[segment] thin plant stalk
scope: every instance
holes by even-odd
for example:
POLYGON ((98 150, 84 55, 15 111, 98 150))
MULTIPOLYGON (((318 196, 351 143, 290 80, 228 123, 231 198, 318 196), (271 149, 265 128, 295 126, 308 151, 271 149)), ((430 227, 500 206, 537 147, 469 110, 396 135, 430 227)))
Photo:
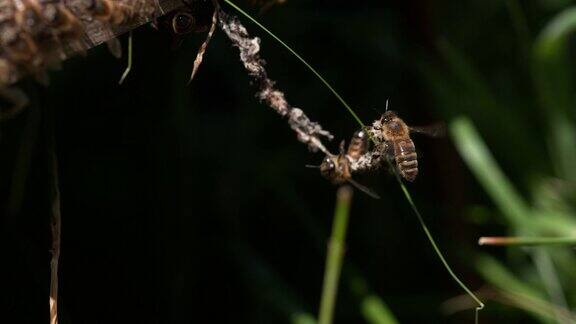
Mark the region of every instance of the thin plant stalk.
POLYGON ((58 294, 59 286, 58 275, 61 239, 61 198, 59 186, 59 180, 58 163, 55 140, 54 117, 54 113, 51 108, 46 118, 48 167, 50 186, 49 193, 51 198, 50 213, 50 226, 52 243, 50 250, 51 257, 50 264, 50 279, 49 304, 50 324, 58 324, 58 294))
MULTIPOLYGON (((418 220, 434 250, 444 266, 451 276, 458 284, 478 305, 475 314, 475 323, 478 323, 478 319, 479 311, 485 307, 478 297, 463 283, 453 271, 447 262, 434 240, 412 198, 409 192, 396 172, 395 173, 396 177, 403 192, 413 211, 416 215, 418 220)), ((256 20, 230 0, 223 0, 228 4, 259 27, 277 41, 297 58, 324 84, 335 96, 348 111, 362 128, 365 130, 366 126, 351 107, 327 80, 322 77, 310 64, 297 53, 278 37, 256 20)), ((322 322, 320 319, 320 324, 331 323, 331 318, 329 322, 322 322)), ((322 314, 322 306, 321 308, 321 316, 322 314)), ((326 305, 328 308, 330 305, 326 305)), ((324 300, 324 295, 322 299, 324 300)))
POLYGON ((328 248, 322 293, 320 304, 319 317, 318 324, 331 324, 333 320, 334 311, 338 288, 338 285, 342 267, 344 255, 345 239, 348 225, 350 208, 352 196, 352 189, 347 186, 342 186, 337 193, 337 199, 332 229, 331 237, 328 244, 328 248))
POLYGON ((446 260, 434 239, 425 222, 414 202, 412 198, 410 193, 402 181, 400 177, 397 172, 394 172, 397 180, 405 196, 425 233, 427 238, 432 246, 436 254, 442 263, 445 268, 456 283, 477 303, 477 307, 475 309, 475 323, 478 324, 479 322, 479 313, 485 306, 483 302, 465 285, 455 273, 450 266, 446 260))
POLYGON ((128 41, 128 51, 127 66, 120 79, 119 82, 120 86, 124 81, 131 71, 133 62, 133 36, 132 31, 129 32, 128 41))
POLYGON ((530 246, 553 245, 576 245, 576 237, 480 237, 478 244, 482 246, 484 245, 495 246, 530 246))

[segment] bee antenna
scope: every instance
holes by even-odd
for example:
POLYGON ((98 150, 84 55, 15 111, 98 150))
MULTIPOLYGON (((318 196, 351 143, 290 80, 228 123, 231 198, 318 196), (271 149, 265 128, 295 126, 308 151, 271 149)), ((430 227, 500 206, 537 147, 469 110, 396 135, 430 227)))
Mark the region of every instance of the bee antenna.
POLYGON ((321 167, 318 165, 305 165, 306 168, 318 169, 321 167))
POLYGON ((386 106, 385 111, 387 112, 389 108, 390 99, 389 97, 386 101, 386 106))

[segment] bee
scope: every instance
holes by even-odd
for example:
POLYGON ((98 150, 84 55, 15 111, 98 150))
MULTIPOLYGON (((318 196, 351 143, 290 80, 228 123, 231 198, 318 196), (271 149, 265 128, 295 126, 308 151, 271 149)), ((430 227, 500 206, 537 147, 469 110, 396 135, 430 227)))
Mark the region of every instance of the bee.
POLYGON ((142 0, 125 0, 121 1, 115 0, 81 0, 81 4, 77 10, 79 15, 90 21, 95 20, 103 24, 102 31, 106 34, 107 44, 110 51, 115 57, 121 57, 122 53, 120 43, 112 31, 112 28, 124 26, 135 23, 137 19, 151 16, 156 9, 152 1, 142 0))
POLYGON ((0 122, 14 116, 24 108, 28 103, 28 99, 24 92, 19 89, 10 87, 10 84, 13 83, 13 78, 15 71, 15 66, 8 60, 6 58, 0 57, 0 103, 0 122))
POLYGON ((416 178, 418 174, 418 164, 417 155, 414 143, 410 137, 410 132, 416 132, 425 134, 436 137, 444 134, 444 125, 434 125, 430 127, 410 127, 392 111, 386 111, 381 117, 380 122, 381 128, 376 130, 381 132, 382 137, 386 143, 386 155, 395 162, 395 165, 400 175, 408 181, 413 182, 416 178))
POLYGON ((348 157, 353 160, 357 160, 368 151, 368 136, 367 132, 363 130, 358 130, 360 131, 355 132, 350 142, 347 152, 348 157))
POLYGON ((368 137, 366 131, 357 131, 354 135, 349 145, 347 150, 345 150, 345 143, 343 140, 340 145, 340 150, 339 155, 327 154, 320 166, 306 166, 313 168, 319 168, 322 176, 329 180, 334 184, 341 185, 339 184, 349 183, 373 198, 380 199, 378 195, 368 188, 358 183, 352 178, 351 165, 352 162, 364 154, 368 148, 368 137))
POLYGON ((176 48, 181 45, 186 35, 193 33, 202 33, 208 31, 209 28, 212 22, 212 16, 215 10, 213 0, 192 0, 190 1, 183 1, 184 6, 157 19, 153 25, 156 29, 167 32, 172 35, 173 41, 172 47, 176 48))
POLYGON ((57 0, 39 0, 39 11, 42 18, 51 29, 59 41, 79 40, 83 33, 83 28, 80 22, 68 8, 57 0))
POLYGON ((6 23, 0 27, 0 44, 2 47, 3 52, 8 59, 16 64, 24 63, 32 59, 37 51, 37 49, 31 38, 21 35, 18 29, 15 25, 6 23))
POLYGON ((33 66, 40 71, 46 65, 59 63, 60 60, 64 58, 64 53, 59 38, 52 27, 45 18, 44 14, 50 7, 43 6, 35 0, 16 0, 16 5, 15 22, 21 31, 20 37, 29 38, 33 41, 37 51, 34 54, 34 62, 29 62, 28 65, 33 66))

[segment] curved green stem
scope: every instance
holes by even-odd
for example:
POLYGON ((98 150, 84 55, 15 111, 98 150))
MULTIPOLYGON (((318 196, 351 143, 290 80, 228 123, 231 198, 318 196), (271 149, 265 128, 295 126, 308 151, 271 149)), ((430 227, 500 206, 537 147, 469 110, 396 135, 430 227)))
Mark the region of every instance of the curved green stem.
MULTIPOLYGON (((455 273, 450 266, 443 255, 434 239, 425 222, 414 202, 411 195, 400 177, 397 172, 394 172, 397 180, 404 194, 404 195, 412 209, 425 233, 427 238, 432 246, 437 256, 440 260, 445 268, 453 279, 478 305, 475 310, 475 323, 478 324, 479 322, 479 311, 483 309, 485 306, 483 302, 465 285, 455 273)), ((390 161, 388 161, 390 167, 394 170, 394 167, 390 161)))
MULTIPOLYGON (((420 224, 424 231, 436 254, 444 266, 451 276, 458 284, 478 305, 475 312, 475 323, 478 323, 479 311, 484 308, 484 304, 480 300, 458 277, 451 268, 445 259, 423 219, 418 209, 414 203, 409 192, 400 178, 396 171, 394 172, 400 186, 413 211, 416 215, 420 224)), ((365 130, 366 126, 354 111, 331 85, 305 60, 297 53, 278 37, 244 11, 230 0, 222 0, 225 2, 251 21, 263 30, 278 42, 296 57, 329 89, 355 119, 358 124, 365 130)), ((392 170, 395 170, 392 164, 388 161, 392 170)))

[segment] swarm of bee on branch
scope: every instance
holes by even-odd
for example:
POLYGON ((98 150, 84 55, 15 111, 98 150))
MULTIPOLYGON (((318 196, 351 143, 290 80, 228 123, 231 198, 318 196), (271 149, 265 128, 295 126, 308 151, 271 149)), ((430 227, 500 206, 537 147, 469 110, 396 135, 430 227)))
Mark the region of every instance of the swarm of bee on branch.
POLYGON ((88 49, 105 41, 113 56, 121 57, 122 50, 117 36, 135 27, 154 20, 156 29, 167 30, 174 35, 175 42, 185 34, 193 32, 205 32, 212 22, 210 18, 215 11, 213 0, 163 1, 169 5, 160 6, 158 0, 0 0, 0 100, 0 121, 16 115, 28 102, 26 95, 13 85, 25 76, 31 76, 43 84, 48 84, 47 70, 58 69, 61 62, 74 55, 84 55, 88 49), (165 10, 170 11, 165 15, 160 17, 165 10))
MULTIPOLYGON (((406 181, 414 181, 418 173, 417 153, 409 133, 416 132, 437 136, 443 133, 443 126, 423 127, 410 127, 392 111, 387 111, 369 127, 355 133, 347 148, 342 141, 339 154, 332 154, 323 145, 321 138, 333 139, 332 135, 307 117, 302 109, 291 106, 287 101, 283 92, 276 88, 275 82, 268 77, 264 60, 259 57, 260 38, 250 37, 246 29, 235 16, 230 15, 221 10, 216 0, 174 0, 176 4, 163 16, 164 9, 157 0, 0 0, 0 98, 8 102, 9 108, 0 109, 0 120, 13 116, 28 103, 24 93, 12 85, 23 76, 30 75, 42 83, 48 83, 46 71, 51 68, 57 68, 63 60, 78 53, 83 54, 88 49, 104 41, 115 56, 121 56, 121 48, 116 36, 134 27, 153 20, 152 27, 171 33, 175 47, 181 43, 185 35, 194 32, 209 32, 199 51, 194 64, 191 79, 196 73, 217 24, 239 50, 241 60, 258 89, 256 96, 283 117, 287 118, 289 126, 296 132, 298 140, 306 144, 313 151, 319 150, 327 154, 319 167, 322 175, 335 184, 350 183, 375 198, 379 196, 352 179, 353 174, 376 170, 387 165, 393 167, 406 181)), ((282 3, 283 1, 274 0, 265 3, 282 3)))

